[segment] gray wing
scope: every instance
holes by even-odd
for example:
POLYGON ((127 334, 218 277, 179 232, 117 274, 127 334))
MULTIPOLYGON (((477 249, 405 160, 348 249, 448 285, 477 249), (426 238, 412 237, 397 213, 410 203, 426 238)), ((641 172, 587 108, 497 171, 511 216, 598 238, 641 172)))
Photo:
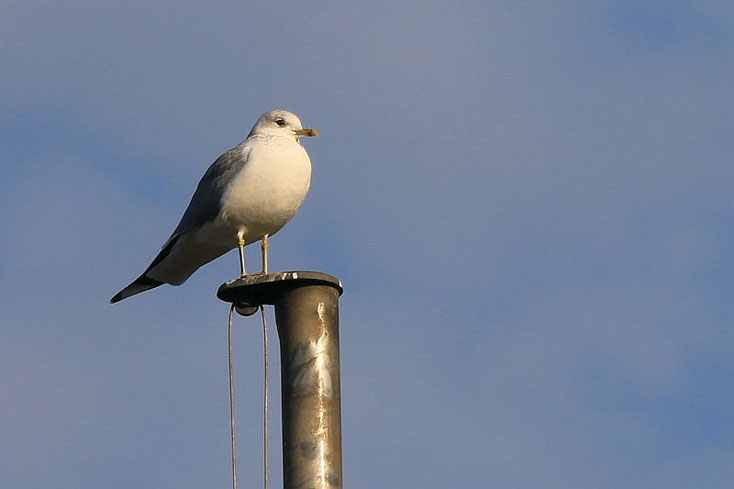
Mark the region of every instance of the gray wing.
POLYGON ((209 168, 201 179, 193 196, 181 220, 164 247, 180 235, 214 220, 221 210, 221 200, 229 182, 242 168, 246 163, 250 148, 241 144, 221 155, 209 168))
POLYGON ((179 224, 160 252, 142 275, 112 298, 110 302, 115 303, 131 296, 159 286, 165 283, 147 276, 147 273, 169 255, 177 240, 182 234, 199 227, 215 219, 221 210, 221 200, 229 182, 242 168, 246 163, 250 148, 243 143, 221 155, 209 168, 200 181, 194 194, 179 224))

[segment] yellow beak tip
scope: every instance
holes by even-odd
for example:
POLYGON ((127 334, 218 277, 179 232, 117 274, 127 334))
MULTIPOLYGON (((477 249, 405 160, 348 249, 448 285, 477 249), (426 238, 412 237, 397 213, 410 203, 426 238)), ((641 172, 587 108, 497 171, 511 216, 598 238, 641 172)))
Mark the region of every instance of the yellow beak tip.
POLYGON ((319 133, 316 129, 308 128, 304 128, 299 130, 298 131, 297 129, 296 134, 300 136, 312 137, 316 137, 320 134, 319 133))

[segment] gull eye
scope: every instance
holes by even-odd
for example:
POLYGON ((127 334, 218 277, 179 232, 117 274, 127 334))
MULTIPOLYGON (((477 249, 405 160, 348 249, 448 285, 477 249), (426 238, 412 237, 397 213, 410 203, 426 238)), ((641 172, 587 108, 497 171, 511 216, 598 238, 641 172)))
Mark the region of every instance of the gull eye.
POLYGON ((278 126, 282 126, 281 127, 285 125, 285 122, 283 118, 277 118, 276 120, 275 118, 275 122, 278 126))

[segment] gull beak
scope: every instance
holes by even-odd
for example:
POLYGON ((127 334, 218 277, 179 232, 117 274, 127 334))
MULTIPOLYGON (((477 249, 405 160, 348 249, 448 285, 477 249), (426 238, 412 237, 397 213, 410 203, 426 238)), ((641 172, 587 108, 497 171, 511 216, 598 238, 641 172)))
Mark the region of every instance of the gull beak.
POLYGON ((300 137, 315 137, 319 135, 318 131, 314 129, 310 128, 303 128, 298 130, 297 131, 296 129, 295 134, 300 137))

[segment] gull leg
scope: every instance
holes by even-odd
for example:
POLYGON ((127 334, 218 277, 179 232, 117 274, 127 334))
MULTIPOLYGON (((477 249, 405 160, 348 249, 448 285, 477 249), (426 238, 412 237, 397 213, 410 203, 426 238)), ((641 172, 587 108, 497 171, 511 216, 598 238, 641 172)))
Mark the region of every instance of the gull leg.
POLYGON ((265 234, 262 239, 261 242, 262 267, 262 273, 267 275, 268 271, 268 252, 269 248, 268 239, 268 234, 265 234))
MULTIPOLYGON (((245 243, 244 230, 237 233, 238 241, 238 246, 241 270, 241 278, 245 278, 247 274, 245 265, 244 254, 245 243)), ((259 306, 255 306, 247 304, 233 304, 234 309, 241 315, 246 316, 250 316, 257 312, 259 306)))
POLYGON ((241 271, 241 277, 245 277, 247 275, 244 256, 244 249, 245 245, 244 232, 240 231, 237 236, 238 238, 238 247, 240 263, 241 271))

